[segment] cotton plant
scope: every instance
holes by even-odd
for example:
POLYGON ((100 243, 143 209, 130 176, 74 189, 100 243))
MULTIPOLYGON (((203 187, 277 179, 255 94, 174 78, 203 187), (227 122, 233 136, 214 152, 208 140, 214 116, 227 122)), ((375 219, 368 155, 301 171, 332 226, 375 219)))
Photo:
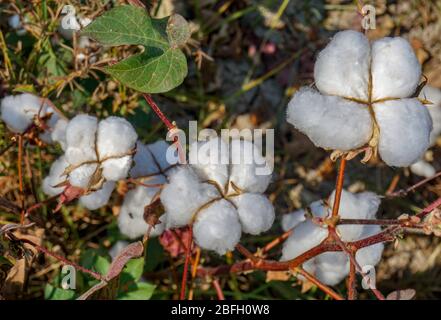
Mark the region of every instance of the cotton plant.
MULTIPOLYGON (((433 129, 430 136, 430 146, 434 146, 438 137, 441 133, 441 90, 437 88, 430 86, 425 86, 422 90, 419 97, 431 103, 427 105, 433 124, 433 129)), ((410 169, 413 173, 427 178, 433 176, 436 172, 435 168, 427 161, 422 158, 410 166, 410 169)))
POLYGON ((203 142, 194 142, 190 147, 190 163, 176 168, 169 175, 169 181, 164 187, 161 193, 160 198, 167 214, 166 228, 175 228, 192 225, 195 242, 202 248, 214 251, 221 255, 233 249, 240 240, 242 232, 257 235, 267 230, 272 226, 274 219, 274 209, 271 203, 263 193, 268 187, 271 177, 270 173, 258 170, 267 165, 260 152, 259 148, 250 141, 235 139, 228 143, 220 138, 213 138, 203 142))
POLYGON ((63 146, 65 143, 65 132, 68 120, 57 110, 53 107, 50 101, 28 93, 7 96, 1 100, 1 118, 12 132, 19 134, 23 134, 33 125, 38 126, 41 130, 39 138, 46 143, 58 142, 63 146))
MULTIPOLYGON (((118 226, 121 233, 131 239, 134 239, 143 236, 147 231, 149 226, 145 220, 144 213, 145 207, 150 205, 158 198, 161 191, 161 186, 167 182, 167 177, 177 163, 177 158, 167 159, 167 150, 170 150, 171 146, 162 139, 154 143, 146 145, 140 142, 137 143, 137 150, 134 156, 134 164, 129 173, 130 178, 135 179, 141 183, 134 188, 126 193, 118 218, 118 226)), ((163 214, 159 219, 158 224, 151 229, 150 236, 152 237, 160 235, 164 231, 167 214, 163 214)))
POLYGON ((335 151, 334 155, 347 154, 356 154, 362 151, 367 151, 366 155, 378 154, 387 165, 399 167, 408 166, 418 160, 429 147, 432 124, 429 112, 419 99, 414 97, 421 75, 421 67, 410 44, 401 37, 387 37, 371 42, 362 34, 355 31, 343 31, 336 34, 328 45, 319 53, 314 69, 314 77, 317 90, 310 87, 302 87, 294 95, 288 105, 287 112, 287 120, 299 130, 308 136, 316 146, 335 151))
MULTIPOLYGON (((331 215, 335 194, 335 190, 326 202, 321 200, 311 203, 309 208, 298 210, 282 217, 282 228, 286 231, 293 229, 292 233, 284 243, 281 260, 285 261, 295 258, 323 242, 329 235, 328 226, 322 222, 331 215)), ((303 268, 325 284, 330 285, 335 285, 342 281, 349 273, 350 265, 349 258, 345 252, 324 252, 308 260, 303 264, 303 268)), ((365 192, 354 194, 342 189, 339 216, 343 219, 375 219, 376 213, 380 204, 380 198, 372 192, 365 192)), ((378 225, 337 225, 336 230, 343 242, 356 241, 379 233, 382 228, 378 225)), ((355 258, 360 267, 375 266, 380 261, 384 246, 382 242, 357 250, 355 258)))

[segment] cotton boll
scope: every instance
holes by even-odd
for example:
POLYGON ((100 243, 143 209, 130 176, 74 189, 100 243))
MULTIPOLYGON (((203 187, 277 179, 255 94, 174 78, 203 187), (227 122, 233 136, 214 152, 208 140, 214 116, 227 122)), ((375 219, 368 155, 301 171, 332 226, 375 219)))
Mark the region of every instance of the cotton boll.
POLYGON ((422 99, 424 99, 429 101, 433 104, 427 105, 428 110, 432 119, 433 127, 430 138, 430 145, 434 145, 438 137, 441 133, 441 90, 437 88, 426 85, 422 90, 419 96, 422 99))
POLYGON ((233 250, 236 245, 239 241, 241 236, 241 226, 235 209, 232 204, 224 199, 222 199, 213 203, 199 212, 193 227, 193 231, 196 243, 202 248, 215 251, 219 254, 222 255, 229 251, 233 250))
POLYGON ((208 141, 198 142, 199 141, 194 142, 190 145, 189 154, 190 163, 192 166, 203 180, 211 180, 217 183, 222 188, 225 186, 228 180, 228 165, 229 161, 228 150, 228 145, 222 138, 213 138, 208 141))
POLYGON ((49 144, 53 143, 52 134, 52 132, 59 121, 60 119, 60 115, 49 106, 45 109, 45 113, 48 114, 50 113, 50 117, 46 120, 46 124, 49 128, 50 129, 46 131, 41 133, 39 137, 42 141, 48 144, 49 144))
POLYGON ((174 157, 171 159, 167 159, 167 152, 169 148, 176 149, 173 145, 168 144, 166 141, 162 140, 158 140, 158 141, 148 145, 148 147, 154 157, 156 162, 162 170, 166 170, 167 169, 171 166, 176 165, 179 159, 179 157, 174 157))
POLYGON ((431 177, 436 174, 436 170, 435 169, 431 164, 426 161, 421 159, 410 166, 410 171, 414 174, 427 178, 431 177))
POLYGON ((60 24, 58 28, 58 32, 62 35, 62 37, 68 40, 72 40, 73 36, 75 32, 80 30, 81 26, 78 20, 75 16, 76 15, 67 15, 63 17, 62 18, 60 24))
POLYGON ((9 17, 8 22, 9 26, 13 29, 20 29, 22 26, 20 19, 20 16, 18 14, 12 15, 14 16, 9 17))
POLYGON ((160 171, 157 164, 154 160, 151 152, 148 146, 138 141, 136 145, 136 152, 133 157, 134 165, 130 171, 130 175, 132 178, 136 178, 158 173, 160 171))
POLYGON ((113 260, 114 259, 121 253, 123 249, 129 245, 129 241, 119 240, 110 248, 109 253, 109 254, 113 260))
POLYGON ((328 236, 328 230, 314 223, 310 220, 306 220, 297 226, 293 232, 283 244, 282 255, 281 261, 292 259, 296 257, 318 245, 328 236))
POLYGON ((288 105, 287 114, 287 120, 299 130, 308 136, 315 145, 327 149, 336 149, 344 151, 355 149, 362 146, 369 141, 372 134, 372 121, 367 107, 341 98, 336 96, 325 96, 310 88, 304 87, 295 93, 288 105))
POLYGON ((131 151, 135 146, 137 138, 137 135, 132 125, 126 120, 124 118, 112 116, 100 121, 98 129, 97 146, 100 157, 101 160, 110 157, 116 157, 125 155, 131 151))
POLYGON ((95 149, 96 132, 98 126, 98 122, 96 118, 85 114, 75 116, 72 120, 70 120, 66 128, 66 158, 69 163, 73 165, 77 165, 87 161, 97 160, 95 149))
POLYGON ((58 142, 63 150, 66 150, 67 145, 66 140, 66 129, 68 124, 68 120, 61 118, 55 124, 51 133, 51 137, 52 141, 57 142, 58 142))
POLYGON ((432 127, 432 122, 427 108, 420 103, 417 99, 402 99, 398 100, 392 100, 374 104, 373 108, 375 113, 376 119, 380 129, 379 146, 379 153, 383 161, 390 166, 408 166, 420 159, 429 146, 429 138, 432 127))
POLYGON ((250 193, 244 193, 232 199, 237 208, 239 219, 241 223, 243 232, 248 233, 253 235, 257 235, 270 229, 274 221, 275 216, 274 207, 267 197, 260 194, 250 193))
MULTIPOLYGON (((369 266, 375 266, 380 262, 383 250, 384 250, 384 243, 378 243, 373 245, 359 249, 356 253, 356 260, 360 267, 369 266)), ((372 236, 381 232, 381 227, 378 225, 366 225, 364 232, 361 238, 366 238, 372 236)))
POLYGON ((421 74, 421 66, 410 44, 404 38, 398 37, 392 38, 386 37, 376 41, 372 45, 372 63, 371 67, 372 73, 372 85, 373 89, 372 94, 373 100, 388 98, 405 98, 411 96, 414 92, 420 80, 421 74))
POLYGON ((97 168, 97 164, 84 164, 73 170, 69 173, 68 178, 71 185, 77 187, 81 188, 86 189, 89 187, 91 176, 96 172, 97 168))
POLYGON ((44 178, 42 185, 43 191, 46 194, 50 196, 54 196, 59 194, 63 192, 64 187, 54 187, 65 181, 68 178, 63 174, 66 168, 69 164, 66 161, 64 156, 62 156, 52 163, 48 176, 44 178))
MULTIPOLYGON (((260 149, 250 141, 235 139, 230 142, 230 183, 232 183, 243 191, 254 193, 263 193, 267 188, 271 179, 271 172, 264 157, 263 157, 260 149)), ((230 193, 235 193, 234 189, 230 188, 230 193)))
POLYGON ((321 51, 315 64, 314 73, 315 84, 319 90, 323 93, 367 100, 368 96, 369 69, 370 55, 370 45, 368 40, 362 33, 349 30, 337 33, 325 49, 321 51))
POLYGON ((201 206, 220 196, 214 186, 206 183, 201 183, 193 169, 188 166, 182 166, 177 168, 169 176, 169 183, 165 185, 161 193, 161 201, 164 206, 165 210, 168 214, 167 224, 167 228, 181 227, 190 223, 194 215, 201 206))
POLYGON ((287 231, 294 228, 300 224, 301 222, 305 221, 305 210, 301 209, 282 216, 281 226, 282 226, 283 231, 287 231))
MULTIPOLYGON (((159 188, 139 186, 134 189, 129 191, 125 196, 118 219, 118 225, 121 233, 132 239, 137 238, 143 235, 147 232, 148 226, 144 219, 144 208, 152 203, 155 197, 160 192, 159 188)), ((166 216, 164 213, 159 219, 161 223, 155 226, 151 231, 150 236, 159 236, 163 231, 165 226, 166 216)), ((151 181, 153 183, 157 183, 163 179, 159 176, 151 181)))
POLYGON ((46 103, 43 103, 42 99, 32 94, 25 93, 14 96, 7 96, 1 100, 1 117, 11 131, 18 133, 22 133, 33 123, 34 117, 40 113, 40 116, 44 116, 48 107, 46 103))
MULTIPOLYGON (((370 219, 374 218, 380 203, 380 198, 375 194, 370 192, 366 192, 355 194, 349 192, 345 190, 342 190, 341 200, 339 208, 339 216, 344 219, 370 219)), ((342 241, 353 241, 358 239, 363 232, 365 226, 361 225, 338 225, 337 229, 341 235, 342 241)), ((335 190, 329 198, 329 207, 332 208, 334 203, 335 195, 335 190)))
POLYGON ((105 160, 107 161, 102 162, 101 167, 103 169, 102 173, 103 177, 110 181, 117 181, 126 178, 130 169, 132 162, 132 156, 125 156, 120 158, 105 160))
POLYGON ((335 285, 341 282, 349 273, 349 259, 345 253, 341 252, 327 252, 317 256, 315 262, 316 266, 315 275, 320 281, 327 285, 335 285))
POLYGON ((115 183, 110 181, 104 183, 102 188, 87 195, 80 197, 80 201, 79 199, 80 204, 90 210, 95 210, 104 206, 107 204, 113 191, 115 187, 115 183))

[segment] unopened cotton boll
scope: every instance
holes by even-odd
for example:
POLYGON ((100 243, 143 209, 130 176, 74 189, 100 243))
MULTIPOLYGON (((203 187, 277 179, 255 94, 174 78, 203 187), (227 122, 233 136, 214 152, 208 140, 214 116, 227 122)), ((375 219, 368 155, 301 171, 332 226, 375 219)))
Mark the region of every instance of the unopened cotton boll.
POLYGON ((392 100, 374 104, 373 108, 375 112, 377 122, 380 129, 379 146, 379 153, 383 161, 390 166, 408 166, 417 161, 427 149, 429 146, 430 133, 432 129, 432 121, 429 113, 426 107, 421 104, 417 99, 402 99, 398 100, 392 100))
POLYGON ((168 215, 167 224, 167 228, 181 227, 190 223, 194 215, 201 206, 207 203, 211 200, 220 196, 214 186, 207 183, 201 183, 197 175, 191 167, 187 166, 180 166, 169 175, 169 183, 165 185, 161 193, 161 201, 168 215))
POLYGON ((260 194, 250 193, 244 193, 232 199, 236 206, 243 232, 248 233, 253 235, 257 235, 270 229, 274 221, 275 217, 274 207, 273 206, 266 196, 260 194))
POLYGON ((421 176, 427 178, 431 177, 436 174, 436 171, 434 167, 428 162, 424 160, 420 160, 414 163, 409 167, 411 172, 419 176, 421 176))
POLYGON ((194 142, 190 145, 189 154, 189 161, 192 166, 204 180, 210 180, 216 182, 222 189, 226 184, 229 177, 228 166, 229 160, 228 145, 222 138, 213 138, 209 140, 201 142, 199 141, 194 142))
POLYGON ((62 156, 52 163, 48 176, 44 178, 42 186, 44 193, 50 196, 54 196, 59 194, 65 190, 63 186, 59 187, 55 187, 67 180, 67 176, 63 174, 67 166, 69 165, 64 156, 62 156))
POLYGON ((400 37, 391 38, 387 37, 375 41, 372 45, 372 95, 374 100, 389 98, 405 98, 411 96, 414 92, 420 80, 421 74, 421 66, 409 42, 400 37))
POLYGON ((422 99, 429 100, 432 104, 426 105, 432 119, 433 127, 430 137, 430 145, 434 145, 438 137, 441 133, 441 90, 437 88, 430 86, 426 85, 422 90, 419 96, 422 99))
MULTIPOLYGON (((232 183, 243 191, 254 193, 263 193, 267 188, 271 180, 271 171, 265 159, 262 155, 261 150, 256 145, 249 141, 243 140, 235 139, 230 142, 230 183, 232 183)), ((233 187, 229 190, 234 193, 233 187)))
POLYGON ((327 149, 335 149, 345 151, 360 147, 368 141, 372 134, 372 125, 370 113, 366 106, 335 96, 322 95, 316 91, 310 88, 304 87, 295 93, 288 105, 287 114, 287 120, 299 130, 307 135, 315 145, 327 149))
POLYGON ((370 45, 368 39, 361 33, 349 30, 337 33, 328 45, 319 55, 315 64, 314 71, 315 84, 321 92, 330 95, 336 95, 367 100, 368 96, 367 90, 369 78, 370 45))
POLYGON ((98 127, 98 122, 97 118, 84 114, 76 116, 70 120, 66 128, 66 158, 69 163, 73 165, 78 165, 84 162, 89 161, 97 160, 97 157, 95 148, 96 134, 98 127))
POLYGON ((109 181, 104 183, 102 188, 98 190, 84 196, 80 197, 80 204, 90 210, 95 210, 104 206, 107 204, 113 191, 115 187, 115 182, 109 181))
POLYGON ((203 248, 215 251, 221 255, 229 251, 233 250, 236 245, 239 241, 241 236, 241 226, 235 208, 231 203, 224 199, 222 199, 211 204, 207 207, 203 209, 198 213, 193 229, 195 240, 198 245, 203 248))

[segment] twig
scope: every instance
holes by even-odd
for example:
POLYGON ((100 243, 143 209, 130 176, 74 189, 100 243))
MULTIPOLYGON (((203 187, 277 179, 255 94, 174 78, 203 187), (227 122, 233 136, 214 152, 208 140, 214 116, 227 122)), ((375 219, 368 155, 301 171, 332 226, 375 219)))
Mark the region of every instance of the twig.
POLYGON ((218 279, 214 279, 212 282, 214 288, 217 294, 218 300, 225 300, 225 296, 224 295, 221 287, 219 283, 218 279))
POLYGON ((344 175, 346 164, 346 159, 343 157, 341 157, 339 171, 336 182, 336 189, 333 207, 332 210, 332 217, 337 217, 338 215, 339 207, 340 205, 341 195, 343 187, 344 175))
POLYGON ((314 284, 323 291, 331 297, 336 300, 344 300, 344 298, 329 287, 324 284, 311 274, 306 271, 303 268, 299 267, 294 270, 303 276, 308 280, 314 284))
POLYGON ((185 300, 186 290, 187 278, 189 262, 190 260, 191 250, 193 239, 193 233, 192 226, 189 226, 189 235, 188 242, 186 248, 186 254, 182 279, 181 285, 180 300, 185 300))
POLYGON ((405 189, 401 189, 397 191, 388 193, 386 193, 386 197, 391 198, 398 197, 402 197, 422 186, 431 181, 441 176, 441 171, 432 176, 424 179, 413 185, 405 189))

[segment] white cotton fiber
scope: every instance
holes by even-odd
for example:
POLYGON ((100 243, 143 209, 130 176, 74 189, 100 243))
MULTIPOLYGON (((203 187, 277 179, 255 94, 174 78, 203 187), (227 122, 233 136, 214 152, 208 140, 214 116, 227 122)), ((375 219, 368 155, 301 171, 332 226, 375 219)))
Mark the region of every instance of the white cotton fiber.
POLYGON ((97 160, 95 149, 96 132, 98 127, 98 122, 97 118, 84 114, 75 116, 72 120, 70 120, 66 128, 66 160, 73 165, 77 165, 86 161, 97 160))
POLYGON ((324 228, 317 225, 310 220, 306 220, 294 228, 293 232, 283 244, 282 255, 281 260, 283 261, 292 259, 296 257, 318 245, 326 238, 328 234, 328 230, 324 228))
POLYGON ((58 142, 63 150, 66 150, 67 145, 66 140, 66 129, 68 124, 68 120, 61 118, 60 118, 55 124, 51 133, 51 137, 52 141, 57 142, 58 142))
POLYGON ((281 224, 283 231, 287 231, 295 227, 305 220, 305 210, 301 209, 287 214, 283 214, 281 224))
POLYGON ((399 100, 392 100, 374 104, 374 108, 376 119, 380 129, 379 146, 379 153, 383 161, 390 166, 408 166, 420 159, 429 146, 429 139, 432 126, 432 122, 427 108, 420 103, 417 99, 401 99, 399 100))
POLYGON ((165 185, 161 193, 161 201, 168 215, 167 224, 167 228, 181 227, 190 223, 194 215, 199 208, 211 200, 219 196, 219 195, 215 187, 206 183, 202 184, 193 169, 188 166, 180 166, 169 175, 169 183, 165 185))
POLYGON ((436 170, 435 169, 430 163, 422 159, 414 163, 409 167, 411 172, 419 176, 421 176, 427 178, 431 177, 436 174, 436 170))
MULTIPOLYGON (((25 93, 14 96, 7 96, 1 100, 1 117, 11 131, 15 133, 22 133, 32 124, 35 117, 40 113, 40 117, 44 116, 48 111, 48 105, 43 100, 36 96, 28 93, 25 93)), ((49 112, 53 112, 51 108, 49 112)))
POLYGON ((315 257, 315 266, 316 264, 315 276, 322 282, 327 285, 335 285, 342 281, 348 274, 350 266, 349 263, 349 259, 345 253, 341 252, 326 252, 315 257))
MULTIPOLYGON (((381 201, 377 194, 369 192, 364 192, 356 194, 351 193, 343 189, 342 191, 341 200, 339 208, 339 216, 344 219, 374 219, 381 201)), ((365 225, 341 225, 336 228, 340 234, 343 241, 353 241, 358 239, 363 233, 365 225)), ((332 208, 334 203, 335 191, 334 191, 329 198, 329 207, 332 208)))
POLYGON ((242 227, 242 231, 253 235, 257 235, 270 229, 274 221, 275 215, 274 207, 273 206, 266 196, 254 193, 244 193, 244 194, 231 198, 237 208, 237 210, 242 227))
MULTIPOLYGON (((132 239, 143 236, 148 231, 148 225, 144 219, 144 211, 145 207, 151 204, 153 200, 160 190, 159 188, 154 188, 139 186, 134 189, 129 191, 125 196, 118 219, 118 225, 121 233, 132 239)), ((167 215, 163 214, 159 219, 160 223, 153 228, 149 236, 158 236, 163 232, 167 215)), ((151 183, 157 182, 156 180, 151 183)))
POLYGON ((215 182, 223 189, 228 180, 229 170, 228 168, 229 158, 228 144, 221 138, 214 138, 207 141, 199 142, 198 141, 191 143, 189 151, 189 162, 203 180, 210 180, 215 182))
POLYGON ((361 99, 366 101, 368 97, 369 68, 370 58, 370 45, 368 40, 362 33, 350 30, 337 33, 329 44, 320 53, 316 61, 314 71, 315 84, 322 93, 328 94, 361 99))
POLYGON ((413 95, 420 80, 421 74, 421 66, 410 44, 404 38, 398 37, 393 38, 387 37, 376 41, 372 45, 372 72, 373 100, 388 98, 405 98, 413 95))
POLYGON ((90 180, 92 176, 97 170, 97 164, 84 164, 73 170, 69 173, 69 181, 72 186, 79 187, 85 189, 89 188, 90 186, 90 180))
POLYGON ((429 101, 433 104, 427 105, 430 115, 432 119, 433 127, 430 138, 430 145, 434 145, 438 137, 441 133, 441 90, 437 88, 430 86, 426 85, 421 92, 419 96, 422 99, 424 99, 429 101))
MULTIPOLYGON (((363 266, 375 266, 380 262, 383 250, 384 250, 384 243, 378 243, 373 245, 359 249, 356 254, 356 259, 359 265, 363 268, 363 266)), ((372 236, 381 232, 381 227, 378 225, 366 225, 364 232, 358 240, 360 240, 372 236)))
MULTIPOLYGON (((260 148, 251 142, 245 140, 233 139, 230 143, 230 184, 233 183, 236 186, 243 191, 254 193, 263 193, 267 188, 271 180, 271 172, 265 159, 262 155, 260 148)), ((229 186, 229 193, 235 193, 235 192, 231 185, 229 186)))
POLYGON ((117 181, 126 178, 130 169, 132 162, 132 156, 127 156, 121 157, 114 159, 110 159, 105 161, 101 163, 101 167, 103 170, 102 174, 104 178, 110 181, 117 181))
POLYGON ((81 197, 79 201, 81 205, 85 207, 90 210, 95 210, 104 206, 107 204, 113 191, 115 187, 115 182, 109 181, 104 183, 102 188, 98 190, 86 195, 81 197))
POLYGON ((231 203, 224 199, 222 199, 213 203, 204 209, 200 211, 194 224, 193 229, 195 241, 201 248, 215 251, 221 255, 233 250, 235 246, 239 241, 241 236, 241 226, 235 208, 231 203))
POLYGON ((136 145, 136 152, 133 157, 134 164, 129 173, 130 177, 135 178, 143 177, 159 173, 159 169, 157 164, 154 160, 152 154, 147 145, 143 144, 144 143, 138 141, 136 145))
POLYGON ((50 196, 54 196, 61 193, 64 189, 64 187, 54 187, 67 180, 67 176, 63 174, 68 164, 66 161, 64 156, 62 156, 52 163, 48 176, 44 178, 42 185, 43 191, 46 194, 50 196))
POLYGON ((369 141, 372 133, 372 121, 367 107, 341 98, 336 96, 329 96, 323 95, 310 88, 304 87, 295 93, 288 106, 287 113, 287 120, 299 130, 308 136, 315 145, 327 149, 335 149, 346 151, 360 147, 369 141))
POLYGON ((167 159, 167 150, 171 147, 173 150, 177 149, 175 147, 167 143, 167 142, 163 140, 159 140, 155 142, 148 145, 148 147, 152 154, 155 160, 155 161, 163 171, 167 169, 171 166, 176 165, 179 159, 179 157, 173 157, 173 159, 167 159))

